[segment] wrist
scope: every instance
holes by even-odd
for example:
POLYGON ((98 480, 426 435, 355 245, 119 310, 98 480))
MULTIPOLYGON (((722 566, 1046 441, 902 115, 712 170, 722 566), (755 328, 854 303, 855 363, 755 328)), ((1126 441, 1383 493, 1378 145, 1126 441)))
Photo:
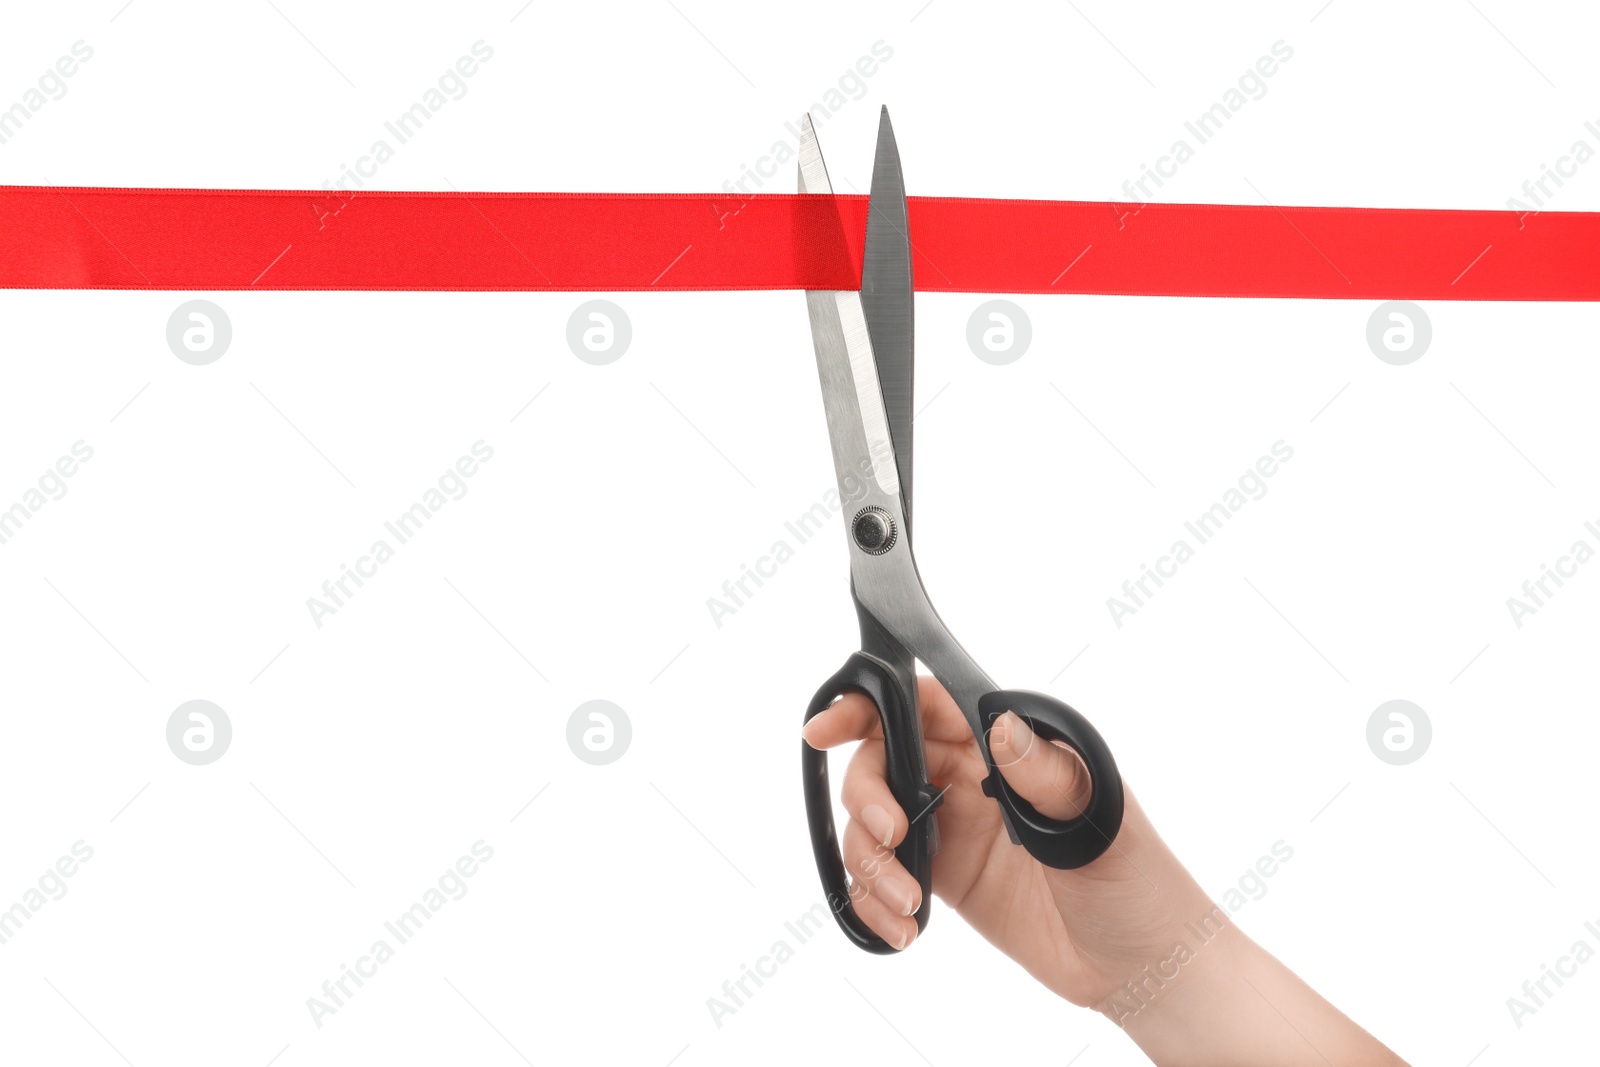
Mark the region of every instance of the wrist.
POLYGON ((1221 907, 1206 899, 1189 917, 1175 921, 1170 928, 1166 947, 1127 974, 1094 1008, 1143 1044, 1140 1035, 1155 1036, 1160 1030, 1185 1028, 1187 1021, 1207 1011, 1207 1001, 1220 976, 1240 972, 1252 952, 1262 951, 1246 938, 1221 907))
POLYGON ((1160 961, 1140 970, 1097 1008, 1118 1024, 1155 1064, 1165 1067, 1186 1067, 1225 1063, 1237 1067, 1325 1067, 1329 1063, 1405 1067, 1401 1059, 1326 1001, 1272 955, 1253 942, 1218 909, 1184 925, 1189 939, 1179 938, 1163 966, 1160 961))

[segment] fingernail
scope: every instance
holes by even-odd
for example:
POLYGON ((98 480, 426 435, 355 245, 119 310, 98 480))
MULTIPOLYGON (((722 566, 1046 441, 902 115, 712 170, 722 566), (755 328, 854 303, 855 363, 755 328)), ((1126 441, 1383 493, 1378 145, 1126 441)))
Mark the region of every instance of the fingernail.
POLYGON ((1035 736, 1025 720, 1013 712, 1007 712, 1007 746, 1023 760, 1033 759, 1035 736))
POLYGON ((823 748, 812 736, 813 732, 820 732, 820 728, 815 727, 819 719, 813 718, 802 725, 802 739, 808 745, 819 750, 823 750, 823 748))
POLYGON ((920 887, 906 874, 899 871, 880 875, 874 889, 876 895, 900 915, 908 917, 916 913, 919 903, 920 887))
POLYGON ((894 945, 896 951, 904 950, 909 942, 910 938, 910 931, 902 931, 894 945))
POLYGON ((894 819, 882 805, 870 804, 862 810, 862 822, 864 826, 877 842, 885 846, 891 845, 894 829, 894 819))

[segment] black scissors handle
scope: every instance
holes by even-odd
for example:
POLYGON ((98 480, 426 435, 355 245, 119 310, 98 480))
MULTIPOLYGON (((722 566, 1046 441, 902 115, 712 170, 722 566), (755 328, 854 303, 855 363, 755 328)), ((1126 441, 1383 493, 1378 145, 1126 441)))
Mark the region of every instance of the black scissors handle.
POLYGON ((978 740, 990 773, 981 785, 984 793, 997 801, 1006 811, 1016 840, 1039 862, 1054 869, 1073 869, 1087 865, 1109 850, 1122 824, 1125 804, 1123 781, 1110 748, 1090 721, 1070 706, 1046 694, 1023 690, 997 690, 979 697, 977 711, 984 731, 978 740), (1056 820, 1042 814, 1007 783, 994 759, 989 742, 989 733, 998 718, 1008 710, 1023 718, 1038 737, 1070 746, 1080 757, 1090 776, 1092 794, 1084 810, 1072 820, 1056 820))
MULTIPOLYGON (((894 665, 866 652, 857 652, 820 688, 806 710, 807 723, 846 693, 859 693, 870 699, 878 711, 883 731, 887 785, 910 821, 908 832, 893 854, 920 884, 922 902, 915 916, 918 932, 926 928, 932 903, 932 860, 938 846, 933 812, 943 797, 927 780, 921 725, 916 697, 916 680, 910 665, 894 665)), ((802 742, 804 792, 813 850, 831 912, 848 938, 860 948, 880 955, 898 951, 872 931, 856 914, 850 886, 835 829, 827 753, 802 742)), ((859 882, 857 893, 865 893, 864 882, 859 882)))

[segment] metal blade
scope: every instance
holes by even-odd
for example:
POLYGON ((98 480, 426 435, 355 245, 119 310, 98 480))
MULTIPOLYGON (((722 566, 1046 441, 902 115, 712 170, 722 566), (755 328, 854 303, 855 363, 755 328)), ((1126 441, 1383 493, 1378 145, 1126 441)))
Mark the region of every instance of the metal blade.
POLYGON ((914 352, 912 266, 905 191, 899 154, 886 106, 881 112, 869 203, 861 294, 861 299, 893 442, 909 537, 912 509, 914 352))
POLYGON ((809 113, 802 116, 798 163, 799 182, 798 191, 803 194, 832 194, 832 187, 809 113))
MULTIPOLYGON (((901 490, 894 449, 870 336, 858 291, 807 291, 806 296, 841 495, 850 501, 860 496, 860 479, 866 474, 887 494, 899 494, 901 490)), ((831 193, 831 185, 809 115, 802 123, 798 167, 801 193, 831 193)))

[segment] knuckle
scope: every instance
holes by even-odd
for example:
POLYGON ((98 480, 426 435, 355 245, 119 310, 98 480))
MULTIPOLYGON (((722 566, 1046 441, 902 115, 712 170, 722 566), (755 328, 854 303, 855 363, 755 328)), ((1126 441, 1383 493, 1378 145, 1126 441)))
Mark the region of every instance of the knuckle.
POLYGON ((865 809, 872 804, 881 803, 881 794, 882 783, 865 772, 848 773, 841 789, 841 799, 845 808, 850 814, 853 820, 859 822, 865 809))

